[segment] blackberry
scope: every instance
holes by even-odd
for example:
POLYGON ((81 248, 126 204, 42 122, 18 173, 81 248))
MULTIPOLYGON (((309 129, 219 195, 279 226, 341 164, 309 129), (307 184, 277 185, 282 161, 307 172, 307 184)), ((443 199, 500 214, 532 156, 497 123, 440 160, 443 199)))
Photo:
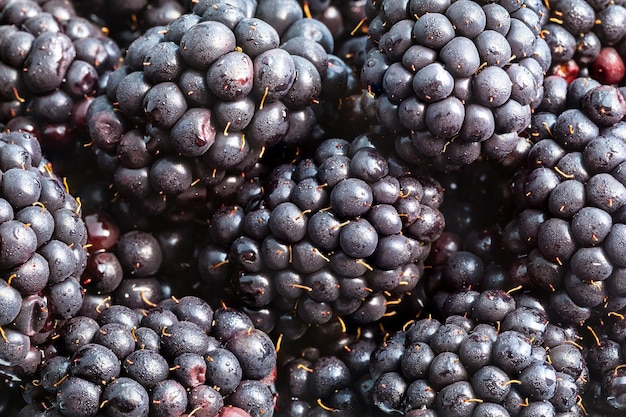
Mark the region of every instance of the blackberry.
POLYGON ((399 332, 372 353, 369 370, 375 381, 370 394, 376 406, 386 412, 410 412, 424 407, 439 412, 454 412, 458 415, 474 415, 479 407, 502 410, 511 415, 522 415, 519 404, 510 400, 514 395, 541 403, 553 412, 576 412, 576 400, 586 387, 583 353, 571 343, 577 343, 577 335, 566 328, 560 328, 548 322, 544 311, 522 305, 530 300, 516 302, 515 298, 502 290, 487 290, 467 299, 467 291, 454 292, 448 296, 446 303, 459 296, 468 300, 465 308, 466 318, 444 310, 441 321, 431 318, 410 322, 399 332), (559 353, 565 349, 573 356, 568 357, 559 353), (533 333, 539 326, 543 329, 538 333, 533 333))
MULTIPOLYGON (((176 34, 185 29, 189 23, 190 19, 180 18, 192 6, 183 1, 177 0, 167 1, 137 0, 129 2, 116 1, 112 3, 98 1, 87 4, 83 2, 77 2, 76 8, 78 13, 107 28, 108 33, 121 47, 126 47, 148 29, 155 26, 164 26, 175 21, 176 34)), ((169 36, 176 37, 175 33, 169 36)))
POLYGON ((5 330, 3 361, 9 373, 16 371, 21 378, 32 371, 28 361, 37 360, 38 347, 48 344, 50 335, 60 321, 71 318, 79 312, 83 299, 83 292, 78 280, 86 266, 87 252, 85 248, 87 237, 85 225, 82 219, 80 203, 69 194, 60 179, 53 174, 46 160, 42 158, 40 147, 36 137, 26 132, 5 133, 0 135, 2 142, 0 153, 3 175, 2 197, 4 217, 0 230, 3 248, 0 254, 0 262, 4 271, 4 282, 0 324, 5 330))
POLYGON ((332 37, 327 40, 327 29, 320 21, 296 18, 280 36, 272 24, 281 25, 280 19, 271 18, 268 23, 257 17, 252 3, 242 2, 229 6, 238 11, 237 20, 230 22, 220 17, 218 8, 196 5, 193 15, 183 15, 166 27, 153 27, 129 45, 123 65, 116 69, 106 97, 99 97, 88 113, 90 132, 99 165, 124 200, 150 216, 175 217, 184 211, 188 219, 203 209, 213 188, 220 188, 222 179, 249 171, 267 149, 282 143, 289 147, 312 146, 310 131, 318 122, 317 108, 325 104, 336 103, 350 91, 347 81, 352 72, 342 61, 332 55, 332 37), (179 39, 169 35, 182 20, 188 23, 179 39), (335 86, 334 76, 344 80, 335 86), (192 16, 204 15, 202 22, 192 16), (209 50, 200 45, 214 45, 209 50))
POLYGON ((567 0, 557 4, 549 11, 550 23, 543 28, 542 35, 550 47, 550 52, 552 56, 552 66, 548 72, 565 78, 569 83, 578 76, 590 76, 604 83, 611 84, 619 83, 623 75, 622 71, 623 64, 622 59, 614 48, 623 38, 625 34, 619 23, 626 15, 623 5, 611 5, 603 3, 575 0, 567 0), (618 30, 616 24, 621 27, 618 30))
POLYGON ((470 1, 460 3, 412 4, 406 2, 392 6, 384 2, 373 2, 375 10, 369 27, 366 62, 361 71, 361 81, 368 94, 375 96, 377 122, 397 136, 410 136, 412 155, 400 155, 409 162, 427 162, 446 170, 455 169, 472 162, 482 155, 501 162, 513 151, 530 122, 531 111, 539 106, 543 97, 536 93, 543 83, 543 73, 550 65, 550 56, 543 56, 548 47, 540 33, 542 16, 548 12, 543 6, 519 8, 519 3, 508 10, 501 5, 484 5, 470 1), (389 14, 386 8, 393 8, 394 14, 389 14))
MULTIPOLYGON (((526 241, 527 249, 519 248, 517 252, 526 254, 522 261, 527 267, 527 279, 517 282, 527 287, 550 289, 553 293, 554 312, 565 322, 582 324, 589 319, 596 320, 608 312, 607 300, 621 296, 611 290, 613 281, 611 277, 618 266, 613 259, 619 258, 612 250, 614 240, 607 238, 612 228, 619 229, 621 220, 619 207, 621 206, 619 166, 622 160, 621 140, 616 128, 621 122, 622 107, 619 97, 615 104, 608 104, 613 94, 620 94, 618 88, 591 84, 576 106, 559 114, 554 122, 546 125, 547 133, 537 132, 538 141, 531 150, 528 168, 520 172, 512 184, 521 210, 519 221, 508 225, 521 239, 526 241), (605 91, 612 91, 607 97, 607 107, 598 113, 590 103, 605 91), (612 111, 618 112, 614 120, 609 118, 612 111), (563 316, 565 309, 575 314, 563 316), (607 120, 601 117, 599 113, 607 113, 607 120)), ((581 79, 570 83, 566 100, 585 84, 587 80, 581 79)))
POLYGON ((92 408, 114 415, 127 414, 132 415, 165 414, 214 410, 214 416, 231 405, 237 405, 252 416, 273 414, 272 374, 276 365, 275 348, 267 335, 251 327, 234 331, 234 335, 219 342, 210 322, 218 329, 226 325, 220 322, 225 315, 214 314, 210 306, 197 297, 189 296, 178 299, 171 299, 146 312, 140 323, 130 308, 115 305, 103 311, 96 321, 83 317, 73 319, 94 322, 96 331, 80 348, 70 351, 73 340, 63 340, 59 345, 60 351, 43 365, 40 372, 44 393, 41 404, 64 415, 88 416, 95 415, 92 408), (125 334, 128 345, 123 354, 112 343, 115 339, 107 337, 114 328, 119 335, 125 334), (237 399, 238 393, 254 396, 255 402, 243 402, 237 399), (156 337, 156 344, 146 344, 148 333, 156 337), (163 324, 158 333, 152 329, 159 321, 163 324), (62 351, 69 352, 68 356, 59 355, 62 351), (164 315, 170 316, 168 320, 162 320, 164 315))
POLYGON ((118 45, 102 31, 101 27, 77 15, 71 3, 40 5, 30 1, 1 5, 2 15, 0 23, 7 31, 3 36, 0 71, 3 87, 0 97, 5 105, 0 115, 0 122, 6 124, 6 129, 12 131, 26 130, 39 137, 43 148, 51 160, 68 160, 66 155, 78 142, 82 146, 87 128, 85 111, 95 96, 103 94, 106 81, 121 57, 121 51, 118 45))
POLYGON ((321 143, 313 158, 304 159, 297 164, 280 166, 270 173, 263 194, 242 206, 226 206, 210 218, 212 238, 200 256, 200 274, 210 283, 226 283, 231 293, 237 296, 246 306, 256 309, 272 305, 296 315, 306 323, 319 324, 329 322, 335 313, 359 324, 379 320, 386 312, 385 300, 400 298, 417 284, 432 241, 438 237, 443 227, 443 218, 437 208, 441 200, 440 190, 434 179, 423 179, 430 195, 428 199, 421 178, 408 175, 392 175, 387 158, 373 146, 360 149, 348 149, 348 142, 334 138, 321 143), (258 219, 253 234, 248 230, 244 218, 258 219))

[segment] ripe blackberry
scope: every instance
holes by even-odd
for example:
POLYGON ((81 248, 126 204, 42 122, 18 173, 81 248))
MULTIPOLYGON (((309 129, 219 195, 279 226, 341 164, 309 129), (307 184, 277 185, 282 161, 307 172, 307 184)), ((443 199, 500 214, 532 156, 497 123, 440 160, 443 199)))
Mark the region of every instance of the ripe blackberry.
POLYGON ((228 7, 238 10, 236 21, 224 20, 219 7, 198 4, 194 8, 194 14, 204 16, 200 22, 185 14, 166 27, 153 27, 129 45, 123 65, 116 69, 107 87, 107 97, 101 97, 90 107, 88 117, 91 137, 99 166, 127 203, 151 217, 160 215, 178 217, 184 211, 187 220, 205 208, 213 191, 221 193, 224 182, 251 170, 267 149, 282 143, 290 147, 313 146, 310 132, 317 124, 317 111, 326 101, 336 103, 350 91, 348 80, 353 73, 342 61, 332 55, 333 40, 321 22, 302 18, 295 19, 280 36, 272 25, 282 23, 273 17, 268 23, 255 16, 255 8, 242 2, 228 7), (183 19, 193 21, 178 38, 170 34, 183 19), (199 46, 208 44, 214 47, 207 49, 199 46))
POLYGON ((601 82, 608 84, 618 84, 623 77, 623 58, 615 49, 616 45, 621 44, 626 34, 622 27, 626 12, 623 5, 613 5, 608 3, 579 0, 568 0, 559 2, 549 9, 550 23, 543 27, 542 35, 549 46, 552 57, 552 66, 548 72, 565 78, 570 82, 578 76, 591 76, 601 82))
POLYGON ((576 412, 580 396, 587 384, 583 354, 576 346, 579 337, 571 329, 558 327, 548 322, 545 311, 525 305, 531 300, 516 299, 502 290, 486 290, 468 298, 469 290, 448 295, 445 304, 459 297, 465 298, 464 317, 445 309, 441 320, 429 318, 407 323, 403 330, 395 334, 372 352, 369 369, 375 383, 369 394, 375 405, 383 411, 408 413, 414 410, 428 408, 438 413, 453 412, 460 416, 476 415, 480 408, 493 408, 511 415, 524 415, 524 398, 528 399, 527 405, 540 404, 551 412, 576 412), (567 350, 571 356, 564 354, 563 350, 567 350))
POLYGON ((41 360, 38 347, 47 345, 53 332, 59 324, 77 314, 83 302, 83 291, 79 283, 80 276, 86 266, 87 252, 85 248, 87 237, 85 225, 81 217, 80 202, 70 195, 59 178, 53 174, 46 160, 42 158, 41 150, 37 138, 26 132, 1 133, 0 162, 3 180, 0 192, 2 199, 2 211, 0 264, 4 275, 0 312, 0 324, 4 337, 1 358, 9 373, 23 377, 34 370, 41 360))
POLYGON ((85 116, 87 108, 95 96, 102 94, 109 76, 118 64, 122 53, 119 46, 102 31, 101 27, 77 15, 72 4, 68 2, 40 5, 35 1, 13 2, 0 6, 1 17, 0 25, 3 29, 0 57, 0 77, 2 81, 0 122, 4 123, 9 131, 25 130, 39 137, 49 159, 67 160, 67 154, 78 141, 82 145, 87 128, 85 116))
POLYGON ((542 101, 543 74, 550 66, 548 46, 539 31, 542 16, 548 12, 543 5, 529 4, 522 8, 520 3, 513 5, 484 5, 471 1, 456 3, 442 2, 435 4, 381 1, 372 3, 375 10, 369 26, 366 62, 361 71, 361 81, 368 94, 376 98, 376 121, 399 137, 407 137, 412 153, 400 155, 409 162, 427 162, 446 170, 458 168, 474 161, 482 155, 498 161, 504 160, 523 139, 517 136, 529 126, 531 113, 542 101))
POLYGON ((241 408, 251 416, 271 416, 273 412, 273 374, 276 364, 275 348, 267 335, 251 327, 235 330, 231 337, 219 341, 214 330, 229 325, 220 322, 225 315, 214 313, 209 305, 197 297, 189 296, 165 301, 153 309, 144 311, 141 321, 137 321, 135 313, 127 307, 115 305, 103 311, 96 321, 83 317, 74 318, 95 323, 95 331, 77 350, 69 351, 75 341, 58 339, 58 353, 69 352, 69 356, 57 355, 47 361, 40 370, 41 385, 44 392, 39 404, 62 415, 85 416, 95 415, 100 409, 105 413, 115 415, 175 415, 203 411, 210 415, 217 415, 231 405, 241 408), (119 350, 120 339, 127 340, 128 346, 123 352, 119 350), (255 400, 247 402, 237 398, 246 394, 255 400), (156 343, 147 342, 150 337, 156 338, 156 343), (111 332, 118 334, 117 340, 113 339, 111 332))
POLYGON ((530 153, 528 168, 519 172, 512 185, 521 213, 507 228, 523 242, 523 246, 505 239, 505 244, 525 256, 519 260, 527 272, 513 279, 527 288, 541 288, 553 291, 551 305, 559 320, 574 324, 583 324, 589 319, 597 320, 610 311, 621 308, 617 299, 621 296, 614 282, 619 273, 619 256, 613 251, 621 224, 621 189, 622 135, 619 129, 624 112, 620 90, 614 87, 595 84, 584 79, 576 79, 567 89, 564 103, 569 103, 573 95, 580 97, 555 118, 543 119, 544 128, 536 130, 537 141, 530 153), (603 101, 605 107, 594 106, 600 95, 605 96, 605 91, 609 93, 603 101), (615 103, 610 102, 616 96, 615 103))
POLYGON ((230 205, 216 212, 210 220, 210 243, 200 254, 198 267, 203 278, 212 285, 223 285, 245 305, 253 309, 266 308, 269 304, 310 324, 327 323, 337 314, 357 323, 368 323, 378 320, 386 314, 388 301, 399 299, 416 285, 422 274, 423 261, 428 255, 431 242, 439 236, 443 227, 443 217, 437 208, 441 201, 440 190, 433 179, 393 173, 387 158, 371 144, 361 149, 354 149, 343 139, 331 139, 321 143, 314 157, 304 159, 297 164, 280 166, 269 174, 262 194, 242 205, 230 205), (246 222, 250 217, 255 223, 246 222))

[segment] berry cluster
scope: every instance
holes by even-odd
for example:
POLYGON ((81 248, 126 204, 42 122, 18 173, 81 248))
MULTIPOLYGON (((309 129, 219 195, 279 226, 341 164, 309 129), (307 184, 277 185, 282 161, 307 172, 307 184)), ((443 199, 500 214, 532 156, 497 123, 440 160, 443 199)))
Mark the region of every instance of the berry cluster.
POLYGON ((53 1, 49 2, 15 1, 0 5, 0 122, 9 130, 19 130, 31 132, 40 138, 44 149, 50 157, 73 148, 74 144, 84 142, 87 130, 86 111, 94 97, 103 93, 110 74, 119 64, 122 54, 120 47, 95 24, 83 17, 77 16, 73 6, 68 2, 53 1))
POLYGON ((276 361, 273 343, 266 334, 254 328, 249 318, 241 313, 227 309, 213 311, 209 305, 197 297, 188 296, 160 303, 159 307, 145 311, 140 321, 133 309, 119 304, 104 310, 95 320, 84 316, 77 316, 71 319, 59 335, 64 341, 58 345, 62 352, 48 359, 40 372, 40 379, 36 387, 42 399, 24 408, 19 415, 31 415, 51 406, 68 416, 94 416, 101 412, 111 415, 145 416, 150 415, 181 415, 185 410, 212 417, 223 411, 225 402, 253 416, 270 415, 274 402, 271 389, 276 361))
POLYGON ((52 334, 56 329, 58 320, 69 319, 78 313, 82 306, 83 294, 79 279, 86 266, 87 258, 87 233, 81 214, 79 202, 68 193, 61 180, 53 174, 46 160, 42 158, 41 148, 36 138, 27 132, 0 133, 0 169, 2 173, 0 191, 0 272, 2 276, 0 283, 0 365, 11 373, 26 375, 33 372, 40 364, 41 360, 37 346, 48 343, 52 334))
POLYGON ((514 182, 514 190, 521 212, 507 227, 514 238, 506 242, 513 250, 527 255, 518 262, 526 264, 527 273, 517 277, 518 283, 530 288, 534 287, 552 291, 551 305, 565 322, 582 323, 595 315, 602 316, 611 311, 621 310, 621 299, 625 294, 621 287, 623 249, 622 238, 624 201, 621 196, 625 189, 621 174, 625 155, 623 126, 620 121, 626 113, 626 102, 618 88, 580 77, 565 87, 565 94, 551 97, 562 97, 560 104, 553 100, 552 105, 567 108, 557 114, 546 112, 537 114, 537 142, 530 151, 528 168, 518 172, 514 182))
POLYGON ((550 18, 543 28, 544 37, 550 48, 553 66, 549 72, 561 75, 570 81, 577 76, 592 76, 604 84, 618 84, 624 76, 624 64, 619 53, 623 56, 626 34, 623 25, 626 14, 626 10, 623 4, 612 4, 608 2, 589 2, 582 0, 565 0, 550 4, 550 18))
POLYGON ((540 2, 509 1, 484 4, 469 0, 432 2, 421 1, 401 2, 387 1, 373 2, 377 10, 369 26, 367 60, 361 71, 361 81, 368 93, 376 96, 376 121, 400 137, 407 136, 411 139, 405 146, 413 150, 413 155, 402 155, 411 162, 420 162, 427 158, 434 158, 434 164, 446 170, 472 163, 482 155, 498 160, 503 159, 515 149, 522 133, 530 122, 531 113, 542 101, 543 75, 551 65, 549 45, 541 34, 541 19, 548 14, 540 2))
POLYGON ((112 180, 121 197, 154 216, 168 211, 194 213, 207 201, 207 187, 219 186, 228 173, 240 173, 250 170, 268 148, 283 143, 289 146, 312 147, 310 132, 318 123, 315 108, 349 95, 348 78, 353 76, 350 68, 333 54, 334 40, 328 28, 319 21, 305 18, 299 5, 293 2, 283 15, 276 15, 274 2, 266 1, 258 5, 248 2, 243 6, 196 4, 192 13, 182 15, 166 26, 152 27, 129 45, 124 62, 111 76, 105 92, 89 110, 87 116, 98 163, 105 175, 112 180))
POLYGON ((361 145, 363 138, 352 143, 339 139, 330 139, 321 143, 312 158, 307 158, 296 164, 280 165, 269 173, 260 195, 254 194, 240 205, 227 205, 216 211, 210 220, 210 243, 199 256, 200 274, 215 287, 230 285, 237 297, 250 308, 263 308, 272 303, 280 310, 293 311, 304 323, 323 324, 338 315, 358 324, 374 322, 386 315, 388 302, 398 300, 415 287, 423 272, 423 262, 428 255, 431 242, 438 238, 444 226, 443 217, 437 208, 442 200, 441 189, 432 178, 423 178, 395 172, 386 158, 371 141, 361 145))
POLYGON ((393 336, 371 354, 369 370, 374 383, 369 394, 374 405, 387 413, 397 410, 413 415, 424 406, 433 409, 438 415, 473 416, 504 415, 516 416, 533 415, 551 415, 557 412, 576 412, 579 394, 585 386, 588 372, 581 352, 576 346, 576 335, 568 330, 549 324, 546 313, 537 307, 537 301, 530 299, 516 300, 502 290, 488 290, 481 292, 466 290, 449 295, 445 302, 445 320, 440 321, 433 318, 419 320, 393 336))

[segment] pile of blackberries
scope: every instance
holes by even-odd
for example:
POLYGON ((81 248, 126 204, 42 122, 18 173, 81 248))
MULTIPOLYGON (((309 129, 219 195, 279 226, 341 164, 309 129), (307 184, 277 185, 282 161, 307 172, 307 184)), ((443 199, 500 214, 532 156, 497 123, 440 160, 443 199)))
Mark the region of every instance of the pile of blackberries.
POLYGON ((611 417, 626 414, 626 8, 623 1, 577 0, 97 0, 0 0, 0 417, 381 417, 611 417))

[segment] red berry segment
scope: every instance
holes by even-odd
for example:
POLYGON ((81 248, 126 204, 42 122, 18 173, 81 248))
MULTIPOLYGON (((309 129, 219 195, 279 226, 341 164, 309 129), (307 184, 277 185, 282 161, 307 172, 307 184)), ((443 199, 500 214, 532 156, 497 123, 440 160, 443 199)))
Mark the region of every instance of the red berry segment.
POLYGON ((622 57, 613 47, 605 47, 600 52, 593 63, 591 69, 591 75, 597 80, 604 84, 617 84, 624 78, 625 72, 625 65, 622 57))

